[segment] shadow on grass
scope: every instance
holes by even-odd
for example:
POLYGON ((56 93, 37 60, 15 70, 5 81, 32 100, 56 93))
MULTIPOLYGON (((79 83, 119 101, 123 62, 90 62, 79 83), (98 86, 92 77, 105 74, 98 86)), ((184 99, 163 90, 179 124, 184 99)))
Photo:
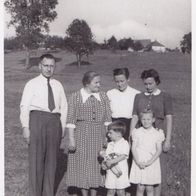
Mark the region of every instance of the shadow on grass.
MULTIPOLYGON (((30 57, 29 64, 29 65, 28 69, 32 68, 30 67, 38 66, 40 59, 39 61, 40 57, 30 57)), ((25 59, 23 59, 19 61, 20 63, 21 64, 25 66, 25 59)), ((55 58, 56 62, 60 62, 62 59, 63 58, 55 58)))
MULTIPOLYGON (((93 64, 87 61, 81 61, 81 66, 89 65, 93 64)), ((73 62, 65 65, 68 66, 78 66, 78 65, 77 61, 75 61, 73 62)))

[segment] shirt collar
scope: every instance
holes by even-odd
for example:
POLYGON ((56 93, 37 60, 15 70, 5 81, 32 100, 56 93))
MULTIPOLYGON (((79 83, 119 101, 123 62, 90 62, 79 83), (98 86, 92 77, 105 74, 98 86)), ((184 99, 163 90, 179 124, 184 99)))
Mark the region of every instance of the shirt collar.
MULTIPOLYGON (((41 80, 44 80, 42 81, 47 82, 47 78, 45 77, 41 74, 39 76, 41 80)), ((51 81, 54 79, 51 77, 50 80, 51 81)))
POLYGON ((148 95, 155 95, 156 96, 160 94, 161 92, 160 88, 159 90, 158 88, 155 92, 151 93, 146 92, 143 94, 148 95))
POLYGON ((92 95, 99 101, 101 101, 99 93, 88 93, 83 87, 80 91, 82 96, 82 102, 85 103, 88 98, 92 95))

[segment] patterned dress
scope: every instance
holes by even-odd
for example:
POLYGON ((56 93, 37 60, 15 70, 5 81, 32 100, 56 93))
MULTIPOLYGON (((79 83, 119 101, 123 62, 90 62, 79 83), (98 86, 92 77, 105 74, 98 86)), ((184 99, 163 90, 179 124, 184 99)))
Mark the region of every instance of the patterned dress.
POLYGON ((83 104, 81 92, 79 91, 72 94, 69 101, 68 117, 67 121, 68 125, 70 123, 76 125, 75 133, 76 147, 76 151, 73 153, 69 153, 68 158, 68 162, 67 175, 66 182, 67 186, 72 186, 80 188, 89 189, 90 187, 97 188, 103 184, 103 179, 101 175, 101 167, 98 161, 98 153, 102 148, 105 141, 106 131, 104 124, 104 122, 111 122, 111 113, 109 105, 109 100, 104 92, 99 93, 100 97, 100 101, 93 96, 89 97, 83 104))

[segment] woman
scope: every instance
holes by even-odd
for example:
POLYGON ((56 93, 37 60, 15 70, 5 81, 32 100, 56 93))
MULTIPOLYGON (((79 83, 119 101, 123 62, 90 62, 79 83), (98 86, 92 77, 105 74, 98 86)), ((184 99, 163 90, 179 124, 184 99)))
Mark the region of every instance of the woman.
POLYGON ((126 125, 126 132, 124 136, 127 141, 129 138, 130 123, 132 118, 133 103, 134 101, 135 95, 139 93, 139 91, 129 86, 128 81, 129 83, 129 72, 128 68, 118 68, 113 70, 113 77, 117 87, 115 90, 115 88, 108 91, 107 93, 110 103, 110 105, 112 113, 112 121, 119 120, 123 121, 126 125))
MULTIPOLYGON (((141 79, 142 79, 146 90, 147 91, 136 95, 134 102, 133 113, 132 122, 131 120, 130 137, 132 133, 132 131, 136 126, 136 125, 140 126, 140 123, 138 119, 140 113, 147 109, 152 110, 155 114, 155 119, 156 119, 154 124, 155 128, 166 130, 165 136, 165 140, 163 143, 163 152, 166 152, 170 150, 171 144, 172 121, 173 110, 172 107, 172 100, 169 94, 166 93, 162 91, 158 88, 159 83, 160 85, 160 80, 159 75, 157 71, 153 69, 148 69, 150 70, 144 70, 141 75, 141 79), (166 126, 164 129, 164 121, 166 121, 166 126)), ((166 166, 166 158, 164 154, 165 153, 162 153, 161 158, 162 174, 163 184, 166 183, 166 173, 167 175, 166 166)), ((154 195, 156 196, 160 196, 161 192, 161 187, 162 186, 158 185, 155 188, 154 195)))
POLYGON ((78 91, 72 94, 69 101, 67 125, 69 134, 69 149, 68 162, 67 177, 66 181, 68 186, 79 188, 81 191, 83 196, 87 196, 90 193, 91 196, 95 196, 98 188, 103 183, 102 178, 100 171, 101 171, 100 165, 97 159, 98 152, 101 150, 106 140, 105 138, 106 134, 106 128, 105 126, 111 122, 111 117, 110 113, 109 101, 105 93, 100 91, 100 75, 92 71, 90 71, 84 74, 82 82, 84 87, 78 91))

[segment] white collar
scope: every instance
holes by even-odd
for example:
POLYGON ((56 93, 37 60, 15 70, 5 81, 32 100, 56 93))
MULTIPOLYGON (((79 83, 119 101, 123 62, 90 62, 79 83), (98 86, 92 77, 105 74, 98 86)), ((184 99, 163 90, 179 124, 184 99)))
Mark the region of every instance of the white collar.
MULTIPOLYGON (((47 82, 47 78, 41 74, 39 76, 41 80, 45 81, 46 82, 47 82)), ((52 76, 51 78, 50 76, 50 81, 53 80, 52 76)))
POLYGON ((82 98, 82 102, 85 103, 88 98, 92 95, 99 101, 101 101, 99 93, 89 93, 83 88, 80 90, 82 98))
POLYGON ((160 94, 161 92, 161 90, 160 89, 156 89, 156 91, 152 93, 145 92, 144 94, 147 95, 155 95, 155 96, 160 94))

